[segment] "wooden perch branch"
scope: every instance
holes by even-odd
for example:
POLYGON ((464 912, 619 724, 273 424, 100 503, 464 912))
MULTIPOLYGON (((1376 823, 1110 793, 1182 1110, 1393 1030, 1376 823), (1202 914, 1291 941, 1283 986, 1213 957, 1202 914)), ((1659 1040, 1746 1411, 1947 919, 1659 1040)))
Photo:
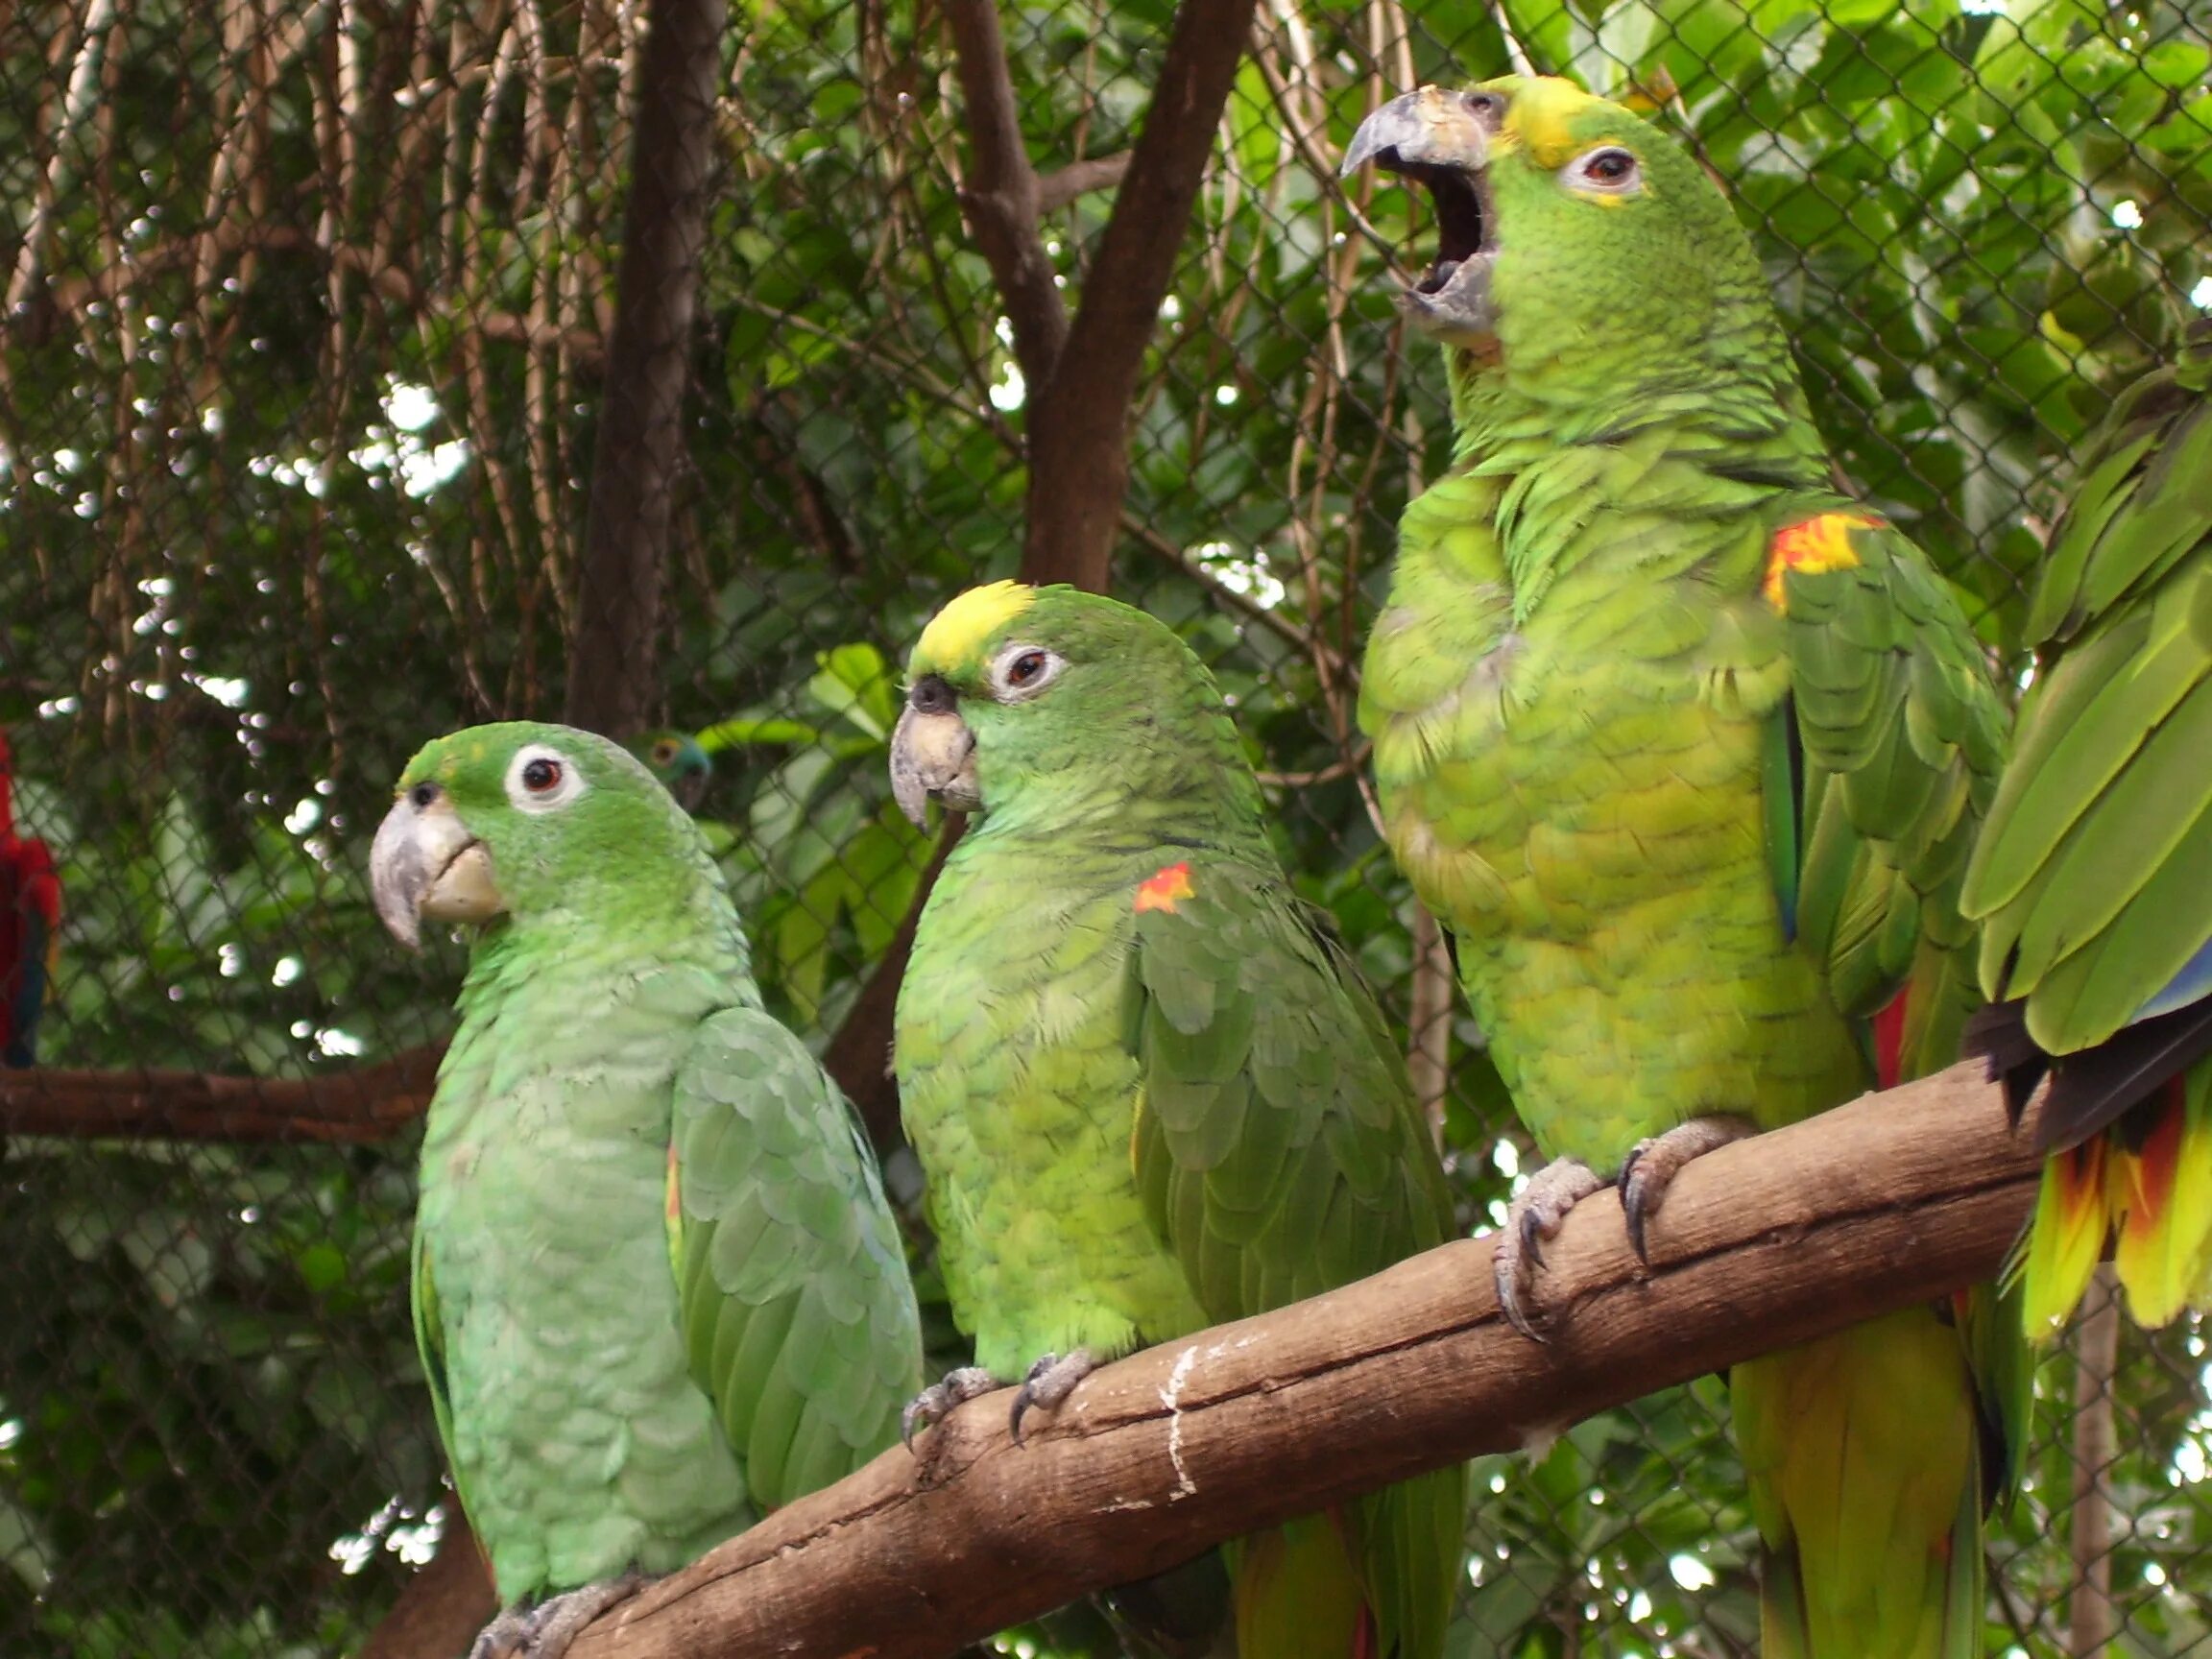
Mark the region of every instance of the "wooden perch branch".
POLYGON ((414 1048, 375 1066, 324 1077, 301 1080, 156 1070, 124 1072, 48 1070, 0 1070, 0 1134, 200 1142, 362 1142, 383 1140, 426 1111, 444 1044, 414 1048))
POLYGON ((1548 1254, 1541 1294, 1554 1320, 1547 1345, 1530 1344, 1503 1323, 1491 1291, 1489 1238, 1452 1243, 1338 1292, 1147 1351, 1095 1373, 1019 1448, 1008 1440, 1004 1393, 970 1404, 918 1443, 919 1459, 896 1448, 839 1484, 802 1500, 599 1621, 573 1649, 573 1659, 662 1659, 708 1654, 930 1659, 1092 1590, 1161 1570, 1217 1541, 1458 1458, 1540 1445, 1577 1419, 1647 1392, 1989 1277, 2029 1212, 2038 1170, 2027 1135, 2010 1133, 1998 1094, 1972 1064, 1702 1158, 1681 1173, 1654 1225, 1647 1269, 1627 1250, 1617 1202, 1603 1195, 1579 1206, 1548 1254))

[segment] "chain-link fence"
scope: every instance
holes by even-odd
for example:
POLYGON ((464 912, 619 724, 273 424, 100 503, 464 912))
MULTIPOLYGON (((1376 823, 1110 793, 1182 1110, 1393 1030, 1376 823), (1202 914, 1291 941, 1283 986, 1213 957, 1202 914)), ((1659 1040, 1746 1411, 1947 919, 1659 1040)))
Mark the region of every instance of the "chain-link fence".
MULTIPOLYGON (((628 0, 77 0, 1 8, 0 708, 14 750, 16 818, 60 857, 67 919, 39 1055, 54 1076, 0 1167, 0 1653, 263 1655, 353 1651, 438 1541, 450 1506, 411 1342, 405 1271, 421 1059, 447 1027, 459 951, 403 957, 367 905, 364 860, 392 781, 421 739, 477 718, 560 711, 611 353, 648 7, 628 0), (334 1118, 316 1084, 396 1056, 414 1084, 334 1118)), ((2110 394, 2212 301, 2212 7, 2076 0, 1496 0, 1487 8, 1262 0, 1137 386, 1113 589, 1175 623, 1214 663, 1267 779, 1283 851, 1306 891, 1336 912, 1439 1098, 1467 1225, 1496 1221, 1527 1150, 1451 995, 1449 966, 1375 833, 1351 703, 1400 508, 1447 452, 1441 364, 1396 321, 1394 261, 1421 244, 1422 203, 1388 180, 1334 181, 1334 159, 1359 116, 1396 90, 1533 65, 1638 101, 1703 156, 1754 228, 1837 466, 1936 558, 2002 654, 2073 446, 2110 394)), ((740 10, 724 34, 657 669, 635 702, 713 751, 699 807, 741 902, 773 1006, 820 1045, 846 1029, 916 890, 929 845, 892 809, 883 764, 902 653, 939 602, 1021 558, 1027 404, 1009 309, 961 205, 973 148, 944 4, 794 0, 740 10)), ((1541 1456, 1480 1462, 1457 1654, 1747 1654, 1755 1648, 1754 1536, 1716 1381, 1583 1423, 1541 1456)), ((2212 1653, 2212 1407, 2195 1321, 2152 1337, 2093 1320, 2042 1368, 2030 1485, 1992 1537, 1991 1651, 2212 1653)), ((1038 174, 1052 290, 1080 303, 1175 14, 1166 0, 1054 0, 998 14, 1016 113, 1038 174)), ((924 1270, 939 1360, 955 1338, 924 1270)), ((894 1153, 893 1184, 912 1210, 919 1176, 894 1153)))

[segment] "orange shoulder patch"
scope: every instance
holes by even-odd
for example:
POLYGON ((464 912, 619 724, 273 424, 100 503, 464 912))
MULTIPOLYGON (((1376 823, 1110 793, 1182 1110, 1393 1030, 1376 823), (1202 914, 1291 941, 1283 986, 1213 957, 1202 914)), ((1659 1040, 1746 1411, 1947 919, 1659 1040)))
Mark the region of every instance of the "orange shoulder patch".
POLYGON ((1879 528, 1884 520, 1864 513, 1834 512, 1820 515, 1781 527, 1770 537, 1767 568, 1762 590, 1767 602, 1779 613, 1787 613, 1785 577, 1791 569, 1817 572, 1854 567, 1860 563, 1849 542, 1849 530, 1879 528))
POLYGON ((1194 893, 1189 863, 1185 861, 1164 867, 1137 886, 1134 908, 1139 913, 1153 911, 1175 912, 1178 901, 1191 897, 1194 893))

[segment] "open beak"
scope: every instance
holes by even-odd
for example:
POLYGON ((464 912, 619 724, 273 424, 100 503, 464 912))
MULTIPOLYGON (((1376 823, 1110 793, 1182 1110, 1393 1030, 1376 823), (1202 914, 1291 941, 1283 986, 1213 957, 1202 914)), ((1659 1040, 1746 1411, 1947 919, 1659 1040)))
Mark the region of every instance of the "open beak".
POLYGON ((1428 85, 1380 107, 1355 132, 1339 170, 1343 177, 1370 163, 1423 186, 1430 193, 1438 228, 1439 253, 1426 275, 1404 294, 1402 301, 1409 320, 1424 331, 1453 346, 1481 347, 1496 339, 1490 271, 1497 252, 1496 214, 1488 171, 1492 143, 1503 118, 1503 103, 1494 92, 1473 96, 1428 85))
POLYGON ((379 916, 396 938, 410 950, 419 949, 421 920, 478 923, 496 917, 505 908, 494 880, 490 853, 465 827, 445 792, 436 783, 422 782, 401 794, 385 817, 373 840, 370 864, 373 898, 379 916))
POLYGON ((952 811, 976 811, 982 806, 975 770, 974 734, 952 708, 926 709, 909 703, 897 724, 891 740, 890 770, 895 800, 903 814, 919 828, 926 828, 926 801, 932 796, 952 811))

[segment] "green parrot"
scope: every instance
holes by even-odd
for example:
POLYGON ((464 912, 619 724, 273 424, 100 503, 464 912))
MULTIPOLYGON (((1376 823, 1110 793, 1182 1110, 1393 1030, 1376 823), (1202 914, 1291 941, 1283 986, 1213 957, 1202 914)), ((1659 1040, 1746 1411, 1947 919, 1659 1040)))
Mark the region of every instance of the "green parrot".
MULTIPOLYGON (((1973 928, 1958 912, 1958 888, 2003 755, 2005 709, 1954 595, 1908 539, 1837 491, 1748 238, 1697 161, 1634 114, 1556 79, 1507 78, 1459 92, 1428 87, 1382 106, 1355 133, 1344 170, 1373 161, 1429 189, 1441 256, 1402 301, 1412 325, 1444 346, 1455 429, 1450 469, 1406 509, 1388 596, 1366 647, 1360 704, 1390 846, 1419 893, 1455 936, 1461 981, 1520 1115, 1550 1163, 1514 1202, 1496 1260, 1501 1306, 1531 1336, 1540 1249, 1576 1200, 1616 1179, 1638 1251, 1673 1172, 1699 1152, 1951 1062, 1974 1004, 1973 928)), ((1904 1311, 1734 1369, 1733 1420, 1765 1548, 1763 1624, 1767 1659, 1952 1659, 1981 1650, 1983 1504, 2008 1475, 2028 1377, 2017 1334, 1982 1300, 1904 1311)))
POLYGON ((641 1574, 673 1571, 779 1505, 852 1472, 895 1438, 901 1407, 922 1383, 919 1313, 874 1159, 837 1090, 799 1040, 762 1010, 738 919, 692 823, 634 757, 607 739, 562 726, 516 723, 475 727, 428 743, 407 766, 372 849, 372 892, 385 925, 412 949, 423 921, 472 925, 470 963, 425 1128, 413 1254, 417 1338, 455 1485, 509 1611, 479 1639, 479 1655, 517 1650, 550 1659, 641 1574))
MULTIPOLYGON (((908 1136, 921 1161, 953 1314, 974 1339, 977 1362, 916 1401, 916 1420, 932 1420, 958 1399, 1020 1379, 1012 1414, 1056 1406, 1094 1363, 1347 1284, 1455 1236, 1436 1146, 1379 1011, 1327 918, 1296 898, 1266 837, 1261 791, 1211 675, 1170 629, 1138 610, 1071 589, 1000 582, 970 590, 940 611, 915 645, 890 762, 896 799, 919 823, 926 796, 976 815, 948 858, 924 910, 896 1012, 895 1063, 908 1136)), ((1436 1659, 1457 1584, 1466 1503, 1463 1469, 1454 1466, 1240 1542, 1228 1551, 1241 1659, 1373 1654, 1436 1659)))
POLYGON ((2046 1340, 2063 1329, 2109 1238, 2131 1315, 2158 1327, 2212 1293, 2212 319, 2197 323, 2178 361, 2128 388, 2089 445, 2073 496, 2039 572, 2024 630, 2039 667, 2019 711, 2014 747, 1966 877, 1964 910, 1982 921, 1981 983, 2000 1002, 1977 1021, 1973 1046, 1991 1057, 2016 1116, 2046 1070, 2053 1084, 2038 1128, 2039 1147, 2053 1151, 2023 1251, 2023 1314, 2031 1336, 2046 1340))
POLYGON ((695 813, 713 774, 711 757, 695 737, 676 730, 657 729, 640 733, 625 745, 687 812, 695 813))

